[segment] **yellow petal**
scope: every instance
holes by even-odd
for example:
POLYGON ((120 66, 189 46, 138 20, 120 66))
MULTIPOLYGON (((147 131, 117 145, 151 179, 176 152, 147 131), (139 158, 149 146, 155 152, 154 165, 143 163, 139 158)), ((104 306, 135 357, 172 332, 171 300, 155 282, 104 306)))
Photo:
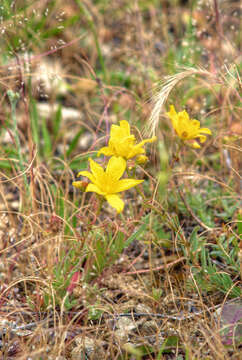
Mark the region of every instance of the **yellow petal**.
POLYGON ((136 147, 142 147, 147 143, 151 143, 157 140, 157 138, 155 135, 154 137, 147 139, 142 140, 140 143, 135 146, 136 147))
POLYGON ((157 138, 155 137, 153 137, 149 139, 146 139, 140 142, 140 143, 133 146, 132 147, 130 150, 127 158, 129 159, 136 156, 137 155, 143 154, 145 153, 145 149, 142 147, 147 143, 151 143, 155 141, 156 141, 157 138))
POLYGON ((124 207, 124 203, 123 200, 117 195, 113 194, 111 195, 106 195, 105 197, 108 202, 111 206, 117 210, 117 214, 118 213, 122 212, 124 207))
POLYGON ((195 119, 191 119, 192 124, 195 128, 199 129, 200 127, 200 121, 199 121, 195 119))
POLYGON ((106 194, 102 191, 101 190, 97 185, 93 184, 88 184, 88 185, 85 191, 88 192, 94 192, 100 195, 104 195, 106 194))
POLYGON ((117 157, 119 156, 124 158, 127 159, 131 158, 133 155, 131 154, 134 146, 135 141, 135 137, 129 136, 130 137, 125 137, 121 139, 119 137, 119 139, 115 141, 115 139, 110 139, 110 145, 112 145, 115 150, 114 149, 115 154, 117 157))
POLYGON ((196 149, 198 149, 202 147, 195 141, 193 141, 193 143, 192 141, 190 146, 196 149))
POLYGON ((129 189, 143 182, 145 180, 128 179, 122 179, 121 181, 120 179, 115 187, 115 193, 117 192, 121 192, 129 189))
POLYGON ((182 121, 186 123, 190 122, 190 119, 188 114, 186 110, 184 110, 178 113, 179 122, 180 121, 182 121))
POLYGON ((143 144, 150 143, 151 143, 157 140, 157 138, 155 135, 154 137, 147 139, 145 139, 138 144, 137 146, 142 147, 145 145, 143 144))
POLYGON ((126 168, 126 162, 122 157, 118 157, 112 156, 114 157, 111 157, 107 165, 106 172, 107 175, 115 181, 119 180, 120 178, 123 174, 126 168))
POLYGON ((106 156, 110 156, 114 155, 113 149, 112 148, 108 146, 109 147, 103 147, 98 151, 97 155, 98 157, 102 154, 106 156))
POLYGON ((148 161, 148 157, 145 155, 139 155, 136 159, 136 163, 139 164, 144 164, 148 161))
POLYGON ((169 117, 177 116, 177 113, 175 109, 174 105, 170 105, 170 110, 171 111, 167 112, 167 114, 169 117))
POLYGON ((114 123, 111 127, 110 134, 110 138, 115 138, 121 135, 122 131, 119 125, 114 125, 114 123))
POLYGON ((80 177, 78 176, 82 176, 86 177, 93 182, 95 182, 95 178, 92 173, 91 173, 87 171, 80 171, 77 176, 80 177))
POLYGON ((97 163, 90 158, 89 160, 90 166, 91 171, 96 179, 101 179, 103 177, 104 173, 104 171, 102 167, 97 163))
POLYGON ((202 128, 198 130, 200 131, 198 132, 205 134, 207 134, 211 135, 212 133, 210 129, 206 128, 202 128))
POLYGON ((170 119, 175 130, 177 131, 178 121, 178 115, 176 111, 174 106, 172 105, 170 105, 170 111, 165 114, 168 115, 170 119))
POLYGON ((124 131, 124 135, 125 133, 127 137, 128 136, 130 135, 130 127, 129 123, 125 120, 121 120, 120 122, 120 126, 124 131))
POLYGON ((206 136, 204 135, 200 135, 198 136, 199 138, 201 143, 204 143, 206 140, 206 136))
POLYGON ((75 181, 71 183, 73 184, 72 185, 77 188, 82 189, 83 189, 83 181, 75 181))
POLYGON ((129 136, 131 136, 130 133, 130 128, 128 123, 124 120, 123 119, 124 123, 120 122, 122 123, 122 126, 113 125, 112 129, 111 127, 110 138, 112 138, 114 141, 114 139, 118 141, 123 138, 125 138, 129 136))

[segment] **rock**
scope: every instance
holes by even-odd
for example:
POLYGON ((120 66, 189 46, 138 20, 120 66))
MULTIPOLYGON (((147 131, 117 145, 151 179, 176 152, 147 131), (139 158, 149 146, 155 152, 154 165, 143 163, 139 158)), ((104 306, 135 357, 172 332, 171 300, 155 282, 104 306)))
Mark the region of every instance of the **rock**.
POLYGON ((129 336, 132 331, 132 330, 136 329, 137 326, 135 322, 131 318, 127 317, 121 317, 117 320, 116 324, 116 328, 115 335, 122 341, 128 342, 129 336))
MULTIPOLYGON (((37 108, 39 116, 45 118, 51 118, 57 111, 59 107, 59 104, 55 103, 56 104, 40 103, 37 103, 37 108)), ((83 114, 77 110, 73 108, 69 107, 62 107, 62 119, 63 121, 72 120, 80 120, 83 118, 83 114)))
POLYGON ((215 315, 219 322, 222 341, 225 345, 233 345, 233 342, 240 346, 242 343, 242 323, 241 325, 242 317, 242 300, 233 302, 229 303, 226 303, 220 308, 216 310, 215 315))
POLYGON ((71 359, 74 360, 86 360, 87 358, 94 359, 100 359, 104 358, 105 354, 105 352, 103 346, 105 343, 99 340, 91 338, 91 337, 81 335, 76 337, 75 338, 76 347, 74 347, 71 353, 71 359))
POLYGON ((94 139, 92 134, 88 132, 87 132, 80 137, 79 142, 79 146, 81 149, 82 150, 87 150, 92 144, 94 140, 94 139))

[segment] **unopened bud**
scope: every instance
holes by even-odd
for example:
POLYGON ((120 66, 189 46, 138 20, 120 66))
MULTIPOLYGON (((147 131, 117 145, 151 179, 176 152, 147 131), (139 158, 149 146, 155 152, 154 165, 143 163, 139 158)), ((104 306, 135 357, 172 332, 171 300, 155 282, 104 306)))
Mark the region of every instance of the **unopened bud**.
POLYGON ((195 149, 198 149, 202 147, 197 143, 199 142, 193 141, 192 141, 190 146, 195 149))
POLYGON ((72 185, 77 188, 84 192, 85 191, 88 184, 88 182, 84 181, 75 181, 71 183, 73 184, 72 185))
POLYGON ((137 157, 136 160, 137 164, 143 164, 147 163, 148 159, 149 158, 145 155, 141 155, 137 157))

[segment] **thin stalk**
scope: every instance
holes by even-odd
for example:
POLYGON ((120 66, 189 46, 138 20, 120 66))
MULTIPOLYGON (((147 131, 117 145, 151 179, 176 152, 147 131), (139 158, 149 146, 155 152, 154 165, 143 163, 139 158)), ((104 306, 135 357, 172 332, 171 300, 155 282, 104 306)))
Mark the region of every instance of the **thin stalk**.
POLYGON ((16 110, 17 103, 20 97, 19 93, 15 93, 11 90, 7 90, 7 94, 9 98, 11 107, 11 112, 13 123, 13 134, 17 149, 19 162, 19 167, 21 172, 23 172, 23 176, 25 187, 29 195, 29 187, 26 174, 24 171, 25 170, 23 156, 22 156, 20 140, 18 133, 16 110))

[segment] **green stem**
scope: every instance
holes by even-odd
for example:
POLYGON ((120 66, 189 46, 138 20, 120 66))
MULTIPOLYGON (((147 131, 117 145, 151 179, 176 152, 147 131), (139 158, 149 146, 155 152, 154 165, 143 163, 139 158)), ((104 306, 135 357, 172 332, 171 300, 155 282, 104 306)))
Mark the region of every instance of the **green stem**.
POLYGON ((96 217, 98 217, 101 211, 102 206, 105 200, 102 196, 98 196, 98 202, 99 200, 98 207, 96 213, 96 217))
MULTIPOLYGON (((16 110, 17 103, 20 97, 19 93, 15 93, 11 90, 8 90, 7 92, 7 96, 8 95, 11 107, 11 113, 13 121, 13 133, 17 149, 19 162, 19 167, 21 172, 24 172, 25 168, 24 166, 24 162, 21 150, 20 137, 19 139, 17 123, 16 110)), ((24 173, 23 176, 25 187, 29 194, 29 188, 26 174, 24 173)))

